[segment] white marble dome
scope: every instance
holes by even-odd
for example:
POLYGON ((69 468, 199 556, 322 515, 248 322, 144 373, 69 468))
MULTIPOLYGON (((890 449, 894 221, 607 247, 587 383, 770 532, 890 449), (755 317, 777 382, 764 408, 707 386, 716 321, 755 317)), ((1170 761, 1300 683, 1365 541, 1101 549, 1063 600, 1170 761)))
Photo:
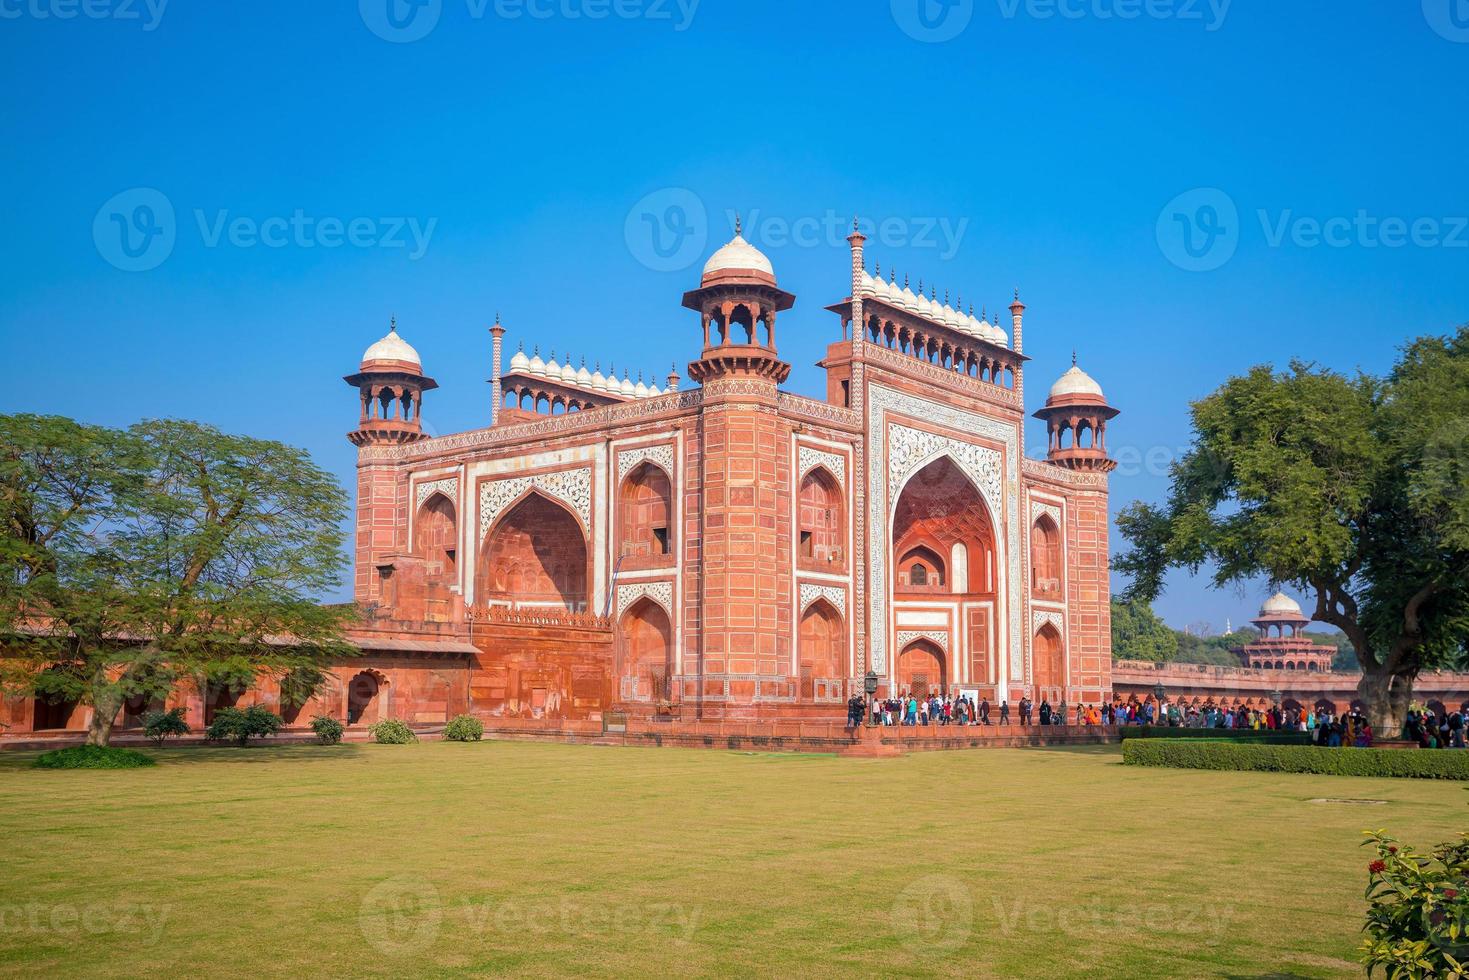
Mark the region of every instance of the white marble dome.
POLYGON ((1099 384, 1074 363, 1050 389, 1049 397, 1053 399, 1074 396, 1088 396, 1104 401, 1104 394, 1099 384))
POLYGON ((510 370, 522 372, 529 371, 530 367, 530 361, 521 347, 511 359, 510 364, 510 370))
POLYGON ((365 352, 362 358, 363 365, 373 361, 395 361, 406 362, 421 368, 421 360, 417 351, 397 334, 395 321, 388 334, 370 346, 365 352))
POLYGON ((1284 616, 1303 617, 1302 609, 1298 603, 1282 592, 1278 592, 1263 602, 1260 611, 1260 617, 1284 616))
POLYGON ((764 273, 774 280, 773 266, 767 256, 744 239, 738 231, 733 239, 715 252, 706 263, 702 275, 705 280, 725 272, 744 271, 752 271, 764 273))

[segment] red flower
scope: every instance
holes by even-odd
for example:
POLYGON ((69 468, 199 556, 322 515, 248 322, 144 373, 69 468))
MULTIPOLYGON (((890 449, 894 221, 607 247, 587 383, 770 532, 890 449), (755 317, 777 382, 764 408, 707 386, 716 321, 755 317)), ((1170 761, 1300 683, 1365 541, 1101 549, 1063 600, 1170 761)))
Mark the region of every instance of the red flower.
POLYGON ((1395 846, 1390 846, 1388 849, 1389 853, 1394 854, 1398 853, 1398 848, 1395 846))
POLYGON ((1380 860, 1374 860, 1369 866, 1369 871, 1373 874, 1379 874, 1386 870, 1386 865, 1384 861, 1380 860))
POLYGON ((1457 889, 1447 888, 1444 893, 1447 898, 1452 899, 1456 898, 1459 893, 1457 889))

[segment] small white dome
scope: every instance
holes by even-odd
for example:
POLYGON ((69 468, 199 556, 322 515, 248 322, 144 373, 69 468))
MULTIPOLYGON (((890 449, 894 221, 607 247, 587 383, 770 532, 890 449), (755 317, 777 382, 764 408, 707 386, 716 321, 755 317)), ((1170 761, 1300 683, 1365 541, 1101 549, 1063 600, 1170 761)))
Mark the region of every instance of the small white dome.
POLYGON ((1050 389, 1049 398, 1084 395, 1104 399, 1103 391, 1098 383, 1077 366, 1073 364, 1050 389))
POLYGON ((648 397, 650 393, 645 383, 640 378, 635 387, 634 391, 637 398, 644 398, 648 397))
POLYGON ((596 369, 591 375, 590 384, 594 390, 602 391, 606 391, 607 379, 602 373, 601 374, 599 364, 596 369))
POLYGON ((563 382, 573 384, 577 384, 577 370, 568 363, 562 366, 560 373, 560 377, 563 382))
POLYGON ((902 306, 911 311, 918 311, 919 307, 917 295, 905 284, 900 293, 895 297, 902 306))
POLYGON ((618 388, 621 394, 630 397, 635 396, 636 392, 635 388, 625 370, 624 378, 618 388))
POLYGON ((561 375, 561 366, 557 361, 553 350, 549 360, 545 366, 545 372, 548 377, 555 379, 559 379, 561 375))
POLYGON ((761 272, 774 279, 773 267, 767 257, 743 238, 741 233, 737 231, 733 239, 715 252, 707 262, 703 270, 703 278, 707 279, 722 272, 741 270, 761 272))
POLYGON ((395 320, 388 334, 370 346, 365 352, 362 358, 363 363, 374 361, 402 361, 421 367, 421 360, 417 351, 397 334, 395 320))
POLYGON ((592 376, 585 367, 584 361, 576 373, 576 383, 584 387, 592 384, 592 376))
POLYGON ((530 360, 524 353, 522 348, 513 356, 510 362, 510 370, 523 372, 529 370, 530 366, 530 360))
POLYGON ((539 357, 538 348, 533 352, 533 355, 528 364, 527 369, 530 373, 538 375, 544 375, 546 370, 546 363, 539 357))
POLYGON ((1303 616, 1302 610, 1299 604, 1282 592, 1278 592, 1263 603, 1260 612, 1260 616, 1303 616))

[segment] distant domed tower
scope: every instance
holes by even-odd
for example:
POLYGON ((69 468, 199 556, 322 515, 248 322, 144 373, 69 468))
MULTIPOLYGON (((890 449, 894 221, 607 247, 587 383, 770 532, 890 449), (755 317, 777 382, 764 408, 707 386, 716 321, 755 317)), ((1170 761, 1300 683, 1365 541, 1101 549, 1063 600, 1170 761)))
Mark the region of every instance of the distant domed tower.
POLYGON ((791 366, 778 358, 775 337, 776 314, 794 306, 795 296, 779 288, 769 259, 743 238, 737 221, 735 237, 712 255, 704 267, 700 288, 685 293, 682 306, 700 313, 703 330, 703 351, 701 357, 689 365, 689 376, 701 383, 723 377, 765 377, 775 385, 787 380, 791 366))
POLYGON ((365 350, 358 373, 347 376, 343 380, 360 391, 360 415, 358 428, 347 435, 356 446, 412 443, 428 437, 421 429, 421 394, 438 386, 433 379, 424 375, 418 352, 398 335, 394 317, 389 333, 365 350))
POLYGON ((1257 615, 1252 621, 1261 634, 1257 642, 1246 644, 1239 652, 1246 666, 1261 669, 1293 670, 1326 672, 1331 670, 1336 648, 1316 644, 1302 633, 1310 621, 1298 603, 1282 592, 1277 592, 1263 603, 1257 615))
POLYGON ((1077 366, 1073 355, 1073 365, 1052 387, 1044 407, 1033 416, 1046 422, 1048 429, 1048 462, 1074 469, 1085 469, 1108 472, 1115 468, 1116 462, 1107 456, 1105 437, 1107 422, 1120 413, 1108 405, 1100 385, 1077 366))

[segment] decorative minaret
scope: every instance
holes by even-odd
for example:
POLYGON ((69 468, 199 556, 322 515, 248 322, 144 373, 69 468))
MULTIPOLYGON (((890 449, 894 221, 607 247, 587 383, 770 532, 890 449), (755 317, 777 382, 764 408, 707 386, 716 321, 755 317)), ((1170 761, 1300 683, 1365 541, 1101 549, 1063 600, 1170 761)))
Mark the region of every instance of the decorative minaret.
POLYGON ((778 358, 775 335, 776 314, 792 307, 796 297, 779 289, 769 259, 741 236, 738 218, 735 237, 712 256, 704 268, 700 288, 684 293, 683 306, 700 313, 703 332, 703 354, 688 366, 690 377, 701 383, 720 378, 766 379, 772 388, 787 379, 791 366, 778 358))
POLYGON ((397 334, 395 317, 388 334, 365 351, 358 373, 344 377, 346 382, 359 390, 360 414, 358 427, 347 436, 358 449, 354 595, 359 603, 390 601, 386 587, 392 558, 403 547, 400 507, 406 507, 406 481, 400 480, 396 463, 388 449, 428 438, 421 428, 421 402, 423 393, 437 387, 435 380, 424 375, 418 353, 397 334))
POLYGON ((502 348, 505 329, 501 324, 498 311, 493 325, 489 329, 492 339, 492 376, 490 380, 492 387, 492 399, 491 426, 497 424, 501 408, 504 400, 502 382, 502 348))
MULTIPOLYGON (((1107 456, 1105 439, 1107 423, 1119 413, 1107 404, 1101 386, 1077 366, 1074 353, 1072 366, 1052 387, 1044 407, 1034 413, 1034 417, 1046 421, 1048 430, 1048 461, 1068 468, 1108 472, 1115 468, 1116 462, 1107 456)), ((1016 325, 1018 331, 1019 319, 1017 314, 1016 325)))
MULTIPOLYGON (((1018 286, 1014 293, 1014 299, 1009 308, 1012 315, 1013 332, 1012 337, 1012 349, 1018 355, 1023 354, 1023 314, 1026 307, 1020 300, 1018 286)), ((1024 392, 1023 381, 1024 360, 1023 359, 1014 366, 1014 388, 1016 392, 1022 399, 1022 405, 1024 392)))
POLYGON ((422 394, 438 386, 433 379, 424 375, 418 353, 397 334, 394 316, 388 334, 368 348, 363 356, 358 373, 347 376, 343 380, 360 391, 360 415, 358 429, 348 434, 348 439, 358 446, 412 443, 427 437, 421 428, 421 410, 422 394))
MULTIPOLYGON (((703 386, 697 435, 700 452, 696 468, 703 539, 686 542, 686 560, 697 569, 698 610, 694 634, 697 653, 682 658, 683 688, 700 695, 716 686, 730 693, 720 710, 727 717, 752 716, 758 709, 759 686, 750 677, 789 677, 793 660, 792 583, 792 464, 783 448, 790 444, 790 432, 777 413, 778 385, 791 370, 776 354, 776 314, 792 307, 795 297, 779 288, 769 259, 742 238, 737 224, 735 237, 712 256, 704 268, 700 288, 686 293, 682 305, 700 314, 704 344, 702 355, 689 365, 689 375, 703 386)), ((695 711, 699 718, 708 710, 701 700, 695 711)))
POLYGON ((672 364, 668 375, 666 379, 666 391, 669 392, 677 391, 680 380, 680 376, 676 368, 676 364, 672 364))

